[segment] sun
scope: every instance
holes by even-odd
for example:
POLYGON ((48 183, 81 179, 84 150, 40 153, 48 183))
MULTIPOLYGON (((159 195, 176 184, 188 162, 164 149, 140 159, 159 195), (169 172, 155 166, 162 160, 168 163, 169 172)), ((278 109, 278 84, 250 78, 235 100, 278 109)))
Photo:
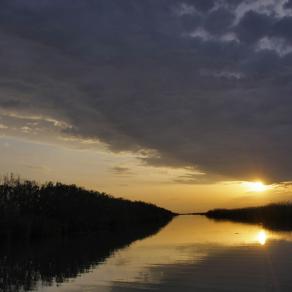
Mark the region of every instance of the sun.
POLYGON ((266 187, 262 182, 258 181, 256 182, 254 182, 250 183, 250 189, 255 192, 262 192, 266 190, 266 187))
POLYGON ((257 240, 261 245, 265 245, 265 244, 267 240, 267 233, 264 231, 260 231, 257 235, 257 240))
POLYGON ((249 191, 254 192, 263 192, 269 189, 269 186, 266 185, 260 181, 256 181, 254 182, 246 182, 245 185, 248 189, 249 191))

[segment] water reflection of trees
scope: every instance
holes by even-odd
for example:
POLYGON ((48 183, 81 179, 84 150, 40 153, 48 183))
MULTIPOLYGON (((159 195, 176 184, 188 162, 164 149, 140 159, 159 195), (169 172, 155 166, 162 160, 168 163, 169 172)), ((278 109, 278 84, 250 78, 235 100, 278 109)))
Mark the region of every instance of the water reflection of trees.
POLYGON ((135 240, 144 238, 157 232, 168 223, 169 219, 165 219, 164 221, 146 226, 142 229, 127 231, 110 232, 90 235, 36 242, 30 244, 2 243, 0 247, 0 291, 7 292, 12 292, 32 290, 36 287, 37 283, 41 283, 45 285, 50 285, 55 282, 62 283, 71 278, 74 278, 83 273, 85 273, 108 258, 115 250, 126 246, 135 240))

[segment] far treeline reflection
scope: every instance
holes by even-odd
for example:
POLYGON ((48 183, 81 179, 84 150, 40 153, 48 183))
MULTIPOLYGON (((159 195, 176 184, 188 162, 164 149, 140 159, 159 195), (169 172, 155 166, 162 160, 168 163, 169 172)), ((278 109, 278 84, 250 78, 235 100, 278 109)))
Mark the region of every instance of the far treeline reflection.
POLYGON ((1 236, 0 255, 0 291, 26 291, 34 289, 38 283, 49 285, 55 282, 61 283, 89 270, 105 260, 115 250, 126 246, 136 240, 144 238, 157 232, 171 220, 175 214, 165 209, 149 204, 141 202, 132 202, 127 200, 114 198, 106 194, 87 190, 73 185, 69 185, 48 183, 41 186, 31 181, 21 181, 12 176, 4 179, 0 187, 0 232, 1 236))

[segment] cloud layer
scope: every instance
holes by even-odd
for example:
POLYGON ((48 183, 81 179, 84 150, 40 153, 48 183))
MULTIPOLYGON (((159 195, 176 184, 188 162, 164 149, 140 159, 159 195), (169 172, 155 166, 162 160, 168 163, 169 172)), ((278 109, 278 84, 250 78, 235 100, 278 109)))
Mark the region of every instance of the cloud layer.
POLYGON ((46 132, 87 140, 99 140, 106 143, 112 151, 136 151, 145 150, 154 154, 142 159, 149 164, 199 169, 210 177, 224 177, 230 179, 251 179, 258 177, 274 182, 292 180, 292 159, 290 153, 292 146, 292 98, 292 2, 283 0, 192 0, 147 0, 143 1, 129 0, 2 0, 0 6, 0 131, 18 131, 26 134, 46 132))

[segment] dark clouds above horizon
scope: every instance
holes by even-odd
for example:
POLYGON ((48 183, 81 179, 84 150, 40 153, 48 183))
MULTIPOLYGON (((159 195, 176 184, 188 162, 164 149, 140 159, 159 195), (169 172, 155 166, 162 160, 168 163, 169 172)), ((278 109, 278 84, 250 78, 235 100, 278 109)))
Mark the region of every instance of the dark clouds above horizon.
POLYGON ((270 0, 191 0, 122 0, 1 0, 0 5, 0 127, 15 128, 16 120, 30 117, 28 130, 39 127, 43 116, 43 127, 56 127, 64 134, 82 139, 99 139, 108 144, 113 151, 137 151, 141 149, 154 150, 156 155, 144 159, 148 164, 198 168, 212 177, 220 176, 232 179, 251 179, 258 177, 277 182, 292 180, 292 159, 290 154, 292 147, 292 1, 270 0))

